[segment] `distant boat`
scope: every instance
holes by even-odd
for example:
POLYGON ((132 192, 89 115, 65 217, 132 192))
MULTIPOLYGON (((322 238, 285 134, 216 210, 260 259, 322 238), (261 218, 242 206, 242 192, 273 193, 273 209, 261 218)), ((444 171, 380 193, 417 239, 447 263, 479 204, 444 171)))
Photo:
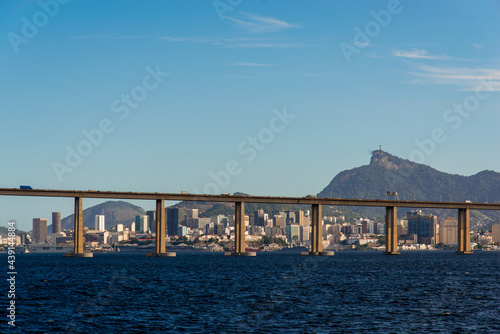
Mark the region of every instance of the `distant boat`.
POLYGON ((70 252, 74 251, 74 246, 72 245, 64 245, 42 244, 31 244, 25 251, 25 253, 63 253, 70 252))
POLYGON ((298 247, 285 247, 277 251, 277 252, 284 253, 297 253, 304 252, 308 252, 311 250, 307 247, 302 246, 298 247))

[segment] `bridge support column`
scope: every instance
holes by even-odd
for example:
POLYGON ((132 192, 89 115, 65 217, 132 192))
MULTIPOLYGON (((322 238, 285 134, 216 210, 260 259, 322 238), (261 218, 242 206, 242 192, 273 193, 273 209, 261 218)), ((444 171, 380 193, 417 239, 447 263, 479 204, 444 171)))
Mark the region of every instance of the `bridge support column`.
POLYGON ((470 248, 470 230, 469 211, 468 207, 463 209, 458 209, 458 239, 457 237, 458 245, 458 250, 456 254, 464 255, 468 255, 473 254, 470 248))
POLYGON ((89 252, 87 253, 84 252, 83 233, 83 218, 82 197, 75 197, 74 223, 74 252, 70 252, 65 254, 65 256, 76 257, 93 257, 93 254, 89 252))
POLYGON ((386 255, 399 255, 398 248, 397 220, 397 207, 386 207, 386 217, 385 221, 386 225, 386 251, 383 253, 386 255))
POLYGON ((245 237, 245 219, 244 202, 235 202, 235 248, 233 253, 225 253, 225 255, 244 256, 256 256, 256 252, 246 252, 245 237))
POLYGON ((328 251, 323 251, 323 239, 322 208, 322 204, 312 204, 311 219, 311 252, 302 252, 301 255, 334 255, 334 252, 328 251))
POLYGON ((156 199, 156 247, 154 253, 146 253, 146 256, 163 257, 175 257, 177 253, 173 252, 166 252, 165 235, 165 213, 164 200, 160 199, 156 199))

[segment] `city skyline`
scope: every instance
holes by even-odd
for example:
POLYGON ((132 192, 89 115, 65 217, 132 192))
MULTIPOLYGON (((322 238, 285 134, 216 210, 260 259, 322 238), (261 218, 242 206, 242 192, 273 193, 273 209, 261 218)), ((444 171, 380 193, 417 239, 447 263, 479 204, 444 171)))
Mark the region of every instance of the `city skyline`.
MULTIPOLYGON (((236 6, 214 8, 213 3, 175 2, 148 4, 133 3, 120 7, 95 1, 59 3, 48 1, 41 3, 11 3, 3 5, 1 56, 4 121, 0 126, 3 145, 2 187, 30 185, 36 188, 168 192, 217 190, 206 185, 214 182, 214 176, 228 173, 230 177, 216 186, 220 193, 244 192, 257 195, 303 196, 318 193, 338 172, 368 163, 369 152, 381 146, 388 152, 451 173, 470 175, 486 169, 498 171, 500 158, 493 154, 500 135, 496 130, 499 83, 499 48, 494 31, 498 31, 500 7, 496 2, 448 1, 429 6, 411 1, 382 1, 367 3, 335 3, 318 1, 313 5, 291 0, 287 3, 242 1, 236 6), (307 178, 302 175, 313 167, 307 178)), ((67 217, 73 209, 70 199, 40 199, 27 211, 25 198, 5 198, 2 204, 1 221, 16 219, 21 229, 29 229, 32 219, 59 210, 67 217)), ((85 208, 99 202, 85 199, 85 208)), ((142 207, 153 209, 154 203, 142 207)))

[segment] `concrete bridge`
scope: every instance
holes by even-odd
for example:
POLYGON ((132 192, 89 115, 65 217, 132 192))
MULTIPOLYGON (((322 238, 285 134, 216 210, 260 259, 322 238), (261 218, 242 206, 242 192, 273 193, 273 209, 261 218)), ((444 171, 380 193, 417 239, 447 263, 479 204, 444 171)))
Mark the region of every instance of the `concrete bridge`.
POLYGON ((312 205, 311 226, 311 248, 310 255, 329 255, 329 251, 324 253, 322 243, 322 205, 347 206, 361 206, 386 207, 386 250, 383 254, 392 255, 399 254, 397 246, 397 207, 421 208, 458 209, 458 249, 457 254, 472 254, 470 247, 470 233, 469 210, 500 210, 500 203, 448 202, 416 201, 357 199, 302 197, 246 196, 225 194, 219 195, 155 193, 100 191, 22 189, 0 188, 0 195, 7 196, 69 197, 75 198, 74 229, 74 252, 67 255, 79 257, 93 256, 84 252, 83 241, 83 215, 82 198, 89 198, 143 200, 156 200, 157 223, 156 246, 155 252, 148 255, 155 256, 175 256, 175 253, 166 252, 165 237, 165 218, 164 201, 195 201, 218 202, 230 202, 235 203, 235 250, 231 255, 245 256, 254 254, 245 252, 245 238, 244 203, 297 204, 312 205))

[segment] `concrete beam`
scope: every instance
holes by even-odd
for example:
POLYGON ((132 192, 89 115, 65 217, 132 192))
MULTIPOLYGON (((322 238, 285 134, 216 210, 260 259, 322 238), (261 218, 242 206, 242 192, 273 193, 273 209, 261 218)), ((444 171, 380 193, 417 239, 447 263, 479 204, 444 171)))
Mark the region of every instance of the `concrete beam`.
POLYGON ((84 253, 83 230, 83 216, 82 197, 75 197, 74 214, 74 252, 66 253, 65 256, 74 257, 91 257, 94 255, 91 253, 84 253))
POLYGON ((323 251, 323 246, 322 223, 322 204, 313 204, 311 214, 311 253, 318 254, 323 251))
POLYGON ((470 226, 469 213, 469 209, 463 208, 458 210, 458 230, 457 228, 458 236, 458 250, 455 254, 464 255, 468 255, 473 254, 470 247, 470 226))
POLYGON ((247 255, 245 249, 246 251, 245 238, 245 219, 244 202, 235 202, 235 252, 231 255, 246 256, 253 256, 251 255, 247 255))
POLYGON ((270 203, 295 204, 303 204, 310 205, 315 204, 345 206, 395 207, 410 208, 433 208, 456 209, 465 208, 479 210, 500 210, 500 203, 439 202, 427 201, 405 201, 358 199, 323 198, 309 197, 284 197, 262 196, 235 196, 226 194, 220 195, 188 194, 152 193, 126 192, 102 191, 59 190, 26 189, 0 188, 0 195, 11 196, 30 196, 53 197, 71 197, 94 198, 155 200, 159 199, 177 201, 193 201, 226 202, 270 203))
POLYGON ((383 253, 386 255, 399 255, 398 246, 397 222, 397 207, 393 206, 387 206, 386 209, 386 221, 385 219, 386 227, 386 251, 383 253))

